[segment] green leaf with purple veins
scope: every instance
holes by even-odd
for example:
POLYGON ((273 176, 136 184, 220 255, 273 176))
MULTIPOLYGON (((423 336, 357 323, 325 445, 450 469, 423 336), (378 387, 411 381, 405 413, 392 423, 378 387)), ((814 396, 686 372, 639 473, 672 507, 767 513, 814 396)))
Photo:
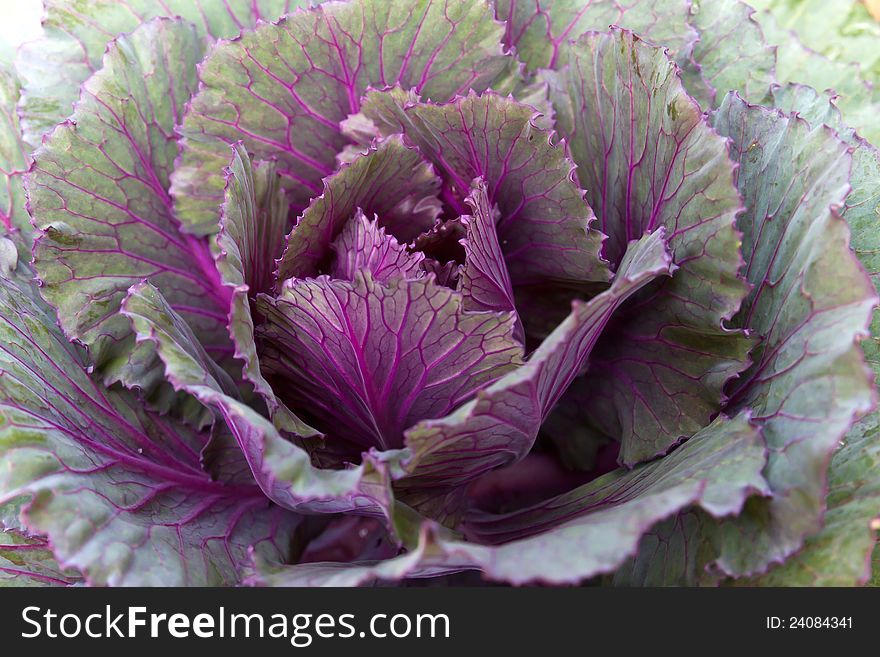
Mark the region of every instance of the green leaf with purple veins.
POLYGON ((739 162, 738 185, 747 209, 737 222, 743 234, 743 254, 748 264, 744 272, 752 288, 734 322, 762 337, 751 367, 730 387, 730 409, 751 408, 771 451, 765 473, 773 493, 771 500, 749 507, 743 516, 724 525, 720 567, 731 575, 758 574, 800 549, 806 537, 821 529, 825 500, 828 459, 855 419, 870 411, 874 403, 871 376, 857 343, 866 333, 877 298, 873 285, 849 247, 849 229, 835 209, 843 207, 848 190, 852 157, 848 148, 827 126, 810 127, 805 120, 747 104, 732 93, 724 100, 714 120, 715 129, 731 139, 732 157, 739 162))
POLYGON ((690 94, 706 108, 713 106, 729 89, 739 89, 761 100, 773 80, 774 52, 766 43, 756 22, 750 18, 752 10, 740 0, 716 0, 704 8, 700 1, 686 2, 679 0, 642 0, 630 3, 601 0, 582 2, 569 0, 527 3, 502 0, 495 9, 499 19, 506 22, 505 44, 516 47, 518 55, 531 70, 564 68, 568 59, 568 49, 585 33, 591 31, 605 32, 612 25, 630 30, 651 43, 666 48, 680 68, 683 81, 690 94))
POLYGON ((877 301, 880 154, 864 139, 880 136, 871 78, 854 60, 876 67, 867 42, 880 32, 859 0, 831 9, 816 0, 753 0, 772 11, 755 13, 740 0, 312 0, 45 0, 44 34, 18 52, 15 75, 0 67, 0 585, 364 585, 479 571, 472 577, 515 584, 684 585, 866 583, 878 525, 878 417, 869 366, 880 363, 877 336, 865 342, 877 301))
MULTIPOLYGON (((852 172, 850 176, 850 191, 841 212, 851 229, 851 246, 870 275, 876 288, 880 282, 880 231, 877 226, 880 221, 880 151, 861 137, 856 131, 846 125, 829 92, 819 93, 811 88, 800 85, 789 84, 772 90, 773 105, 787 112, 795 112, 813 125, 827 125, 836 130, 839 138, 852 148, 852 172)), ((875 310, 870 338, 862 342, 863 349, 876 374, 880 372, 880 314, 875 310)))
POLYGON ((103 56, 108 43, 116 35, 133 31, 141 24, 157 17, 179 17, 192 23, 199 36, 215 39, 236 37, 241 30, 254 27, 258 20, 271 21, 290 11, 308 4, 308 0, 116 0, 44 0, 43 34, 35 40, 24 44, 18 51, 15 66, 23 81, 23 97, 20 105, 25 141, 35 147, 40 144, 40 137, 71 114, 80 92, 80 85, 101 67, 103 56))
POLYGON ((832 89, 836 94, 835 101, 844 116, 846 123, 858 130, 860 134, 876 145, 880 139, 880 124, 875 107, 880 100, 880 88, 872 82, 858 62, 860 58, 855 61, 833 59, 825 56, 800 40, 796 33, 781 26, 773 14, 763 11, 756 15, 769 42, 777 49, 776 75, 780 83, 799 83, 806 84, 818 90, 832 89))
POLYGON ((355 585, 377 579, 412 577, 468 569, 480 569, 487 577, 513 583, 573 584, 590 577, 612 571, 637 549, 639 538, 655 524, 694 503, 719 516, 737 514, 748 497, 767 494, 767 484, 760 473, 766 461, 766 450, 759 431, 749 424, 747 413, 732 419, 718 418, 668 457, 630 470, 617 470, 555 499, 507 514, 471 514, 466 526, 473 539, 499 543, 495 545, 464 541, 444 536, 428 525, 423 526, 420 542, 410 553, 377 567, 371 564, 307 564, 274 568, 264 560, 258 561, 258 573, 249 581, 264 584, 341 584, 355 585))
POLYGON ((506 22, 505 44, 516 48, 519 58, 532 70, 565 66, 567 44, 589 31, 604 31, 614 25, 633 31, 658 44, 687 55, 697 40, 697 32, 688 22, 689 3, 685 0, 642 0, 638 2, 622 3, 612 0, 538 0, 534 2, 518 2, 514 0, 499 0, 496 4, 497 18, 506 22))
POLYGON ((717 586, 724 576, 715 565, 719 555, 718 540, 719 520, 698 508, 689 508, 657 524, 643 535, 636 554, 621 565, 606 581, 616 586, 717 586))
POLYGON ((212 480, 202 469, 199 455, 208 436, 150 412, 130 392, 106 389, 87 374, 82 350, 68 342, 54 326, 50 310, 44 306, 28 281, 30 273, 22 267, 13 277, 3 279, 0 288, 0 448, 0 503, 27 496, 21 517, 28 531, 47 536, 60 566, 79 569, 90 583, 101 585, 201 585, 236 584, 240 567, 251 547, 268 557, 284 559, 297 519, 268 502, 256 485, 240 486, 212 480))
POLYGON ((20 84, 15 75, 0 64, 0 238, 6 236, 15 242, 21 256, 25 258, 29 256, 31 241, 31 228, 25 206, 25 199, 22 177, 29 165, 28 148, 22 139, 20 125, 15 106, 19 98, 20 84))
MULTIPOLYGON (((846 145, 829 128, 746 103, 734 95, 726 98, 715 119, 719 131, 732 137, 733 152, 740 162, 740 186, 748 209, 740 219, 748 277, 754 287, 736 321, 763 337, 752 367, 732 387, 732 408, 752 407, 756 424, 761 425, 771 453, 765 474, 775 497, 748 503, 741 518, 718 523, 697 512, 684 513, 644 538, 636 559, 614 577, 616 583, 678 584, 699 582, 728 575, 753 575, 745 581, 756 584, 855 583, 864 579, 867 555, 871 547, 870 525, 875 483, 870 476, 876 415, 855 426, 844 441, 854 447, 837 449, 843 433, 874 404, 867 370, 856 343, 864 335, 876 293, 848 247, 849 230, 834 208, 843 208, 850 184, 859 189, 871 180, 856 174, 864 169, 864 162, 850 171, 852 157, 846 145), (839 564, 826 564, 811 575, 811 568, 834 551, 839 564), (850 282, 845 290, 836 285, 839 279, 850 282)), ((826 98, 806 87, 791 86, 773 91, 779 102, 816 120, 834 119, 826 98)), ((856 160, 871 154, 855 150, 856 160)))
POLYGON ((316 433, 298 421, 277 399, 271 387, 262 375, 254 341, 254 322, 251 305, 257 294, 274 288, 274 271, 276 259, 281 255, 288 226, 287 202, 279 185, 275 165, 271 162, 252 162, 243 145, 238 143, 232 146, 232 158, 225 172, 226 179, 224 201, 220 209, 219 230, 212 244, 213 257, 223 285, 231 290, 232 297, 228 321, 229 336, 235 347, 234 357, 243 363, 242 375, 265 401, 271 417, 278 427, 302 436, 316 433))
POLYGON ((59 566, 45 539, 31 537, 14 530, 0 530, 0 588, 7 586, 13 587, 34 586, 68 586, 81 582, 81 576, 72 569, 65 569, 59 566))
POLYGON ((200 41, 191 26, 179 21, 156 19, 110 44, 101 69, 86 82, 72 119, 59 125, 34 154, 34 165, 25 180, 31 214, 39 232, 34 247, 34 265, 44 298, 58 309, 58 319, 66 335, 88 346, 89 356, 108 384, 119 382, 153 396, 164 395, 162 369, 149 345, 136 346, 128 322, 117 313, 128 287, 146 278, 164 290, 170 303, 187 319, 206 350, 219 362, 231 356, 232 349, 226 327, 230 293, 221 283, 206 241, 182 234, 166 190, 178 148, 173 132, 183 106, 195 89, 195 67, 201 52, 200 41))
POLYGON ((869 76, 880 77, 880 55, 875 47, 880 37, 880 25, 872 16, 862 0, 842 0, 832 3, 821 0, 751 0, 750 4, 764 13, 769 13, 783 29, 794 31, 799 40, 812 50, 839 61, 858 63, 869 76))
POLYGON ((759 431, 750 425, 747 416, 740 415, 730 420, 720 418, 694 436, 665 459, 639 466, 632 470, 618 470, 546 503, 495 518, 489 516, 473 519, 473 534, 498 541, 507 531, 511 537, 523 532, 527 537, 494 546, 456 545, 450 551, 462 558, 466 555, 489 576, 520 583, 534 582, 569 583, 612 571, 636 550, 640 537, 655 524, 685 507, 699 505, 711 513, 722 516, 738 513, 747 498, 768 493, 761 471, 766 461, 766 450, 759 431), (556 526, 539 533, 528 530, 537 515, 556 526))
POLYGON ((215 210, 223 185, 217 172, 222 168, 226 143, 242 140, 255 157, 275 156, 294 210, 300 212, 322 191, 321 180, 335 171, 336 156, 350 143, 339 123, 360 111, 361 96, 371 87, 381 88, 398 84, 439 102, 474 89, 481 91, 515 69, 516 61, 503 53, 501 42, 503 26, 495 21, 487 0, 424 0, 402 3, 379 0, 361 0, 357 2, 333 2, 291 14, 275 24, 263 24, 234 41, 221 43, 210 53, 200 69, 201 88, 189 106, 183 125, 184 150, 173 180, 173 192, 180 217, 191 233, 203 234, 215 231, 215 210))
POLYGON ((609 34, 587 34, 571 46, 567 69, 555 75, 551 90, 560 130, 579 166, 577 174, 598 217, 597 228, 609 236, 603 252, 612 263, 618 262, 629 240, 664 226, 677 269, 671 280, 647 290, 621 312, 607 338, 598 345, 583 401, 595 427, 622 442, 621 461, 628 465, 652 458, 705 425, 722 406, 724 385, 746 367, 751 342, 741 333, 727 329, 725 323, 736 313, 748 287, 737 275, 743 264, 734 217, 742 208, 725 142, 706 122, 697 103, 684 91, 675 66, 660 49, 647 45, 630 32, 615 29, 609 34))
MULTIPOLYGON (((814 585, 851 586, 865 583, 870 575, 868 563, 876 541, 871 522, 878 516, 877 413, 857 423, 842 440, 842 447, 813 437, 817 445, 801 445, 799 438, 789 438, 788 448, 777 447, 771 452, 772 482, 779 490, 788 485, 795 490, 781 492, 779 507, 760 502, 747 506, 743 527, 721 524, 695 510, 682 513, 644 535, 637 557, 614 575, 614 584, 659 585, 716 583, 725 573, 713 567, 720 557, 730 573, 730 554, 749 554, 750 548, 739 544, 738 530, 746 532, 746 542, 755 540, 770 529, 780 532, 779 544, 771 547, 777 554, 799 538, 784 534, 790 528, 818 526, 816 515, 826 502, 821 531, 805 539, 802 548, 785 562, 755 576, 733 581, 748 585, 814 585), (829 449, 833 450, 826 492, 811 477, 822 476, 829 449), (788 523, 784 513, 798 514, 798 523, 788 523), (787 452, 796 452, 790 465, 786 463, 787 452), (797 503, 800 494, 803 510, 797 503)), ((846 403, 871 401, 864 391, 858 391, 859 380, 864 387, 864 368, 852 352, 836 359, 820 353, 811 354, 813 361, 826 357, 834 368, 824 384, 813 372, 818 364, 805 365, 796 350, 823 346, 828 339, 822 333, 841 329, 826 319, 833 327, 820 327, 812 337, 789 337, 785 345, 774 348, 773 353, 794 352, 783 361, 783 375, 796 366, 791 378, 811 390, 828 390, 831 403, 817 412, 846 416, 846 403), (840 390, 842 399, 832 398, 840 390)), ((825 96, 805 87, 789 87, 775 90, 776 102, 803 112, 808 119, 835 119, 825 96)), ((781 431, 807 430, 812 419, 806 416, 798 428, 796 418, 764 418, 758 421, 768 422, 777 445, 782 443, 781 431)), ((854 194, 872 180, 856 173, 864 170, 865 162, 859 163, 859 157, 871 156, 865 145, 856 143, 853 177, 854 194)), ((804 147, 822 153, 821 142, 831 151, 835 141, 823 128, 815 128, 820 136, 804 147)), ((783 401, 791 407, 814 412, 807 392, 783 401)), ((833 184, 833 177, 819 171, 812 174, 802 171, 795 177, 806 177, 806 185, 819 179, 833 184)), ((818 312, 835 313, 834 297, 819 298, 818 312)), ((784 137, 793 141, 808 130, 801 121, 797 121, 796 136, 784 137)), ((846 169, 825 153, 828 170, 846 169)), ((778 390, 761 392, 771 401, 784 395, 778 390)), ((812 210, 799 210, 801 220, 809 222, 812 210)), ((820 188, 815 191, 829 202, 829 190, 820 188)), ((772 373, 780 366, 774 361, 763 366, 772 373)), ((817 253, 821 253, 823 237, 816 233, 817 253)), ((870 359, 873 343, 862 342, 870 359)), ((847 211, 858 212, 859 204, 850 206, 847 199, 847 211)), ((802 192, 797 187, 789 192, 795 199, 802 192)), ((848 257, 840 246, 836 245, 838 257, 848 257)), ((784 406, 773 410, 781 415, 789 411, 784 406)), ((842 340, 852 339, 852 326, 842 340)), ((770 381, 781 374, 770 374, 764 379, 770 381)), ((768 203, 781 208, 776 198, 768 203)), ((776 184, 791 184, 788 179, 776 184)), ((816 199, 819 209, 824 201, 816 199)), ((781 211, 787 217, 791 209, 781 211)), ((863 284, 858 290, 867 293, 863 284)), ((842 304, 849 300, 841 295, 842 304)))
POLYGON ((785 563, 756 578, 744 580, 743 585, 780 586, 855 586, 867 583, 871 575, 871 557, 877 541, 878 520, 880 516, 880 444, 877 439, 878 421, 875 414, 870 420, 859 425, 847 435, 842 444, 833 454, 828 477, 827 505, 822 531, 806 540, 803 548, 785 563))
MULTIPOLYGON (((699 76, 714 92, 713 106, 717 106, 723 99, 728 91, 736 90, 748 100, 759 102, 763 100, 775 78, 776 55, 774 48, 767 43, 751 7, 741 0, 696 0, 691 3, 689 22, 699 33, 700 37, 694 48, 693 56, 700 68, 699 76)), ((688 70, 684 76, 685 85, 690 89, 691 77, 688 70)))

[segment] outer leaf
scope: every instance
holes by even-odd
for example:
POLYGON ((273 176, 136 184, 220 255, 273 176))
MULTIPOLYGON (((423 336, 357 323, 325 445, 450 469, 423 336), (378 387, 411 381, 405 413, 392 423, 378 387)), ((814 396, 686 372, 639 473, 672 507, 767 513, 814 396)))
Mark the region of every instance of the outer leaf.
MULTIPOLYGON (((861 534, 853 529, 859 525, 867 525, 879 513, 880 505, 875 498, 877 485, 871 476, 876 461, 878 416, 874 414, 857 424, 847 435, 844 448, 837 451, 831 464, 828 503, 823 530, 818 535, 807 540, 806 547, 782 567, 776 568, 757 581, 771 585, 778 582, 848 585, 865 582, 870 576, 869 556, 875 542, 871 532, 861 534)), ((841 139, 854 149, 850 190, 843 213, 852 230, 852 247, 869 273, 876 289, 880 267, 880 237, 876 228, 880 212, 880 152, 846 126, 829 93, 820 94, 808 87, 790 84, 773 90, 774 105, 788 111, 795 111, 813 125, 823 123, 834 128, 841 139)), ((876 375, 880 369, 880 314, 875 309, 870 339, 862 342, 863 350, 876 375)))
POLYGON ((684 445, 663 459, 630 470, 618 469, 560 496, 525 509, 503 514, 475 513, 467 519, 468 534, 477 540, 495 544, 541 533, 578 516, 600 510, 604 504, 622 504, 659 491, 702 481, 704 488, 700 491, 699 506, 716 517, 738 514, 749 495, 767 495, 770 489, 761 474, 767 455, 760 432, 750 424, 747 412, 731 420, 721 417, 689 439, 684 445))
POLYGON ((583 404, 591 425, 605 436, 623 438, 619 461, 628 465, 660 455, 710 419, 726 401, 724 386, 750 364, 749 353, 756 342, 741 333, 724 329, 701 331, 666 320, 662 315, 652 322, 655 300, 638 298, 620 312, 596 347, 588 378, 570 402, 583 404), (638 321, 640 315, 646 319, 641 326, 638 321))
POLYGON ((535 126, 533 108, 493 93, 473 94, 442 105, 407 101, 399 91, 368 95, 365 113, 379 125, 399 131, 433 163, 443 179, 443 199, 460 215, 470 213, 464 201, 474 178, 482 178, 487 186, 490 204, 497 205, 501 213, 496 227, 514 290, 519 286, 565 284, 583 287, 586 283, 609 280, 607 264, 598 257, 601 235, 589 227, 593 214, 571 176, 573 165, 562 147, 552 143, 552 134, 535 126))
POLYGON ((222 0, 94 0, 44 0, 45 13, 41 38, 23 45, 18 52, 16 68, 24 80, 24 94, 20 108, 26 141, 35 146, 40 143, 40 137, 69 115, 79 95, 79 86, 99 68, 108 42, 116 35, 135 30, 140 24, 159 16, 180 17, 193 23, 200 37, 225 38, 236 36, 242 29, 254 26, 258 19, 273 20, 296 7, 306 5, 308 0, 222 0))
POLYGON ((132 323, 138 342, 151 341, 161 348, 159 355, 165 365, 167 377, 172 384, 179 388, 178 378, 190 381, 198 381, 201 386, 216 388, 218 392, 234 397, 238 396, 236 385, 230 376, 219 367, 202 346, 187 323, 168 304, 159 291, 148 282, 144 281, 131 287, 121 305, 120 314, 132 323))
POLYGON ((740 163, 738 184, 748 209, 740 220, 748 280, 753 286, 736 321, 762 336, 762 346, 752 366, 732 388, 731 408, 751 407, 771 450, 766 475, 774 493, 771 501, 751 506, 742 517, 724 527, 724 547, 720 564, 727 574, 756 574, 788 557, 802 545, 805 537, 821 529, 828 458, 855 419, 872 409, 874 400, 869 374, 856 342, 864 335, 877 297, 874 288, 849 247, 849 229, 833 208, 841 206, 847 193, 851 158, 847 147, 826 127, 811 129, 805 121, 744 103, 733 94, 724 101, 715 118, 715 128, 732 139, 732 154, 740 163))
POLYGON ((719 419, 664 459, 640 466, 631 471, 618 470, 588 484, 559 499, 494 520, 487 518, 481 522, 482 530, 499 540, 527 529, 536 515, 548 520, 566 523, 527 538, 517 540, 492 548, 471 548, 470 555, 491 577, 515 583, 538 581, 550 583, 573 583, 617 568, 625 558, 635 552, 639 539, 652 525, 673 513, 673 506, 696 504, 717 515, 738 514, 747 496, 767 493, 767 485, 760 473, 767 456, 759 433, 749 425, 747 416, 741 415, 729 421, 719 419))
POLYGON ((630 32, 614 30, 608 35, 588 34, 571 47, 568 72, 561 73, 551 89, 561 133, 567 137, 591 205, 596 209, 600 229, 609 236, 603 250, 610 261, 618 262, 628 241, 660 226, 665 227, 674 262, 680 266, 671 280, 642 295, 617 321, 607 340, 598 346, 590 377, 593 384, 583 400, 595 426, 622 442, 621 461, 629 465, 665 452, 670 446, 704 426, 721 406, 723 385, 746 366, 749 343, 741 334, 725 329, 724 324, 737 311, 747 288, 737 274, 742 264, 734 216, 742 209, 725 143, 707 124, 698 105, 685 93, 673 63, 659 49, 646 45, 630 32))
MULTIPOLYGON (((697 512, 684 513, 644 539, 636 560, 614 576, 614 583, 645 584, 697 583, 712 575, 705 569, 722 555, 722 565, 727 571, 755 563, 766 548, 777 562, 802 539, 798 532, 815 532, 820 525, 826 462, 855 407, 868 404, 862 367, 853 353, 845 351, 859 325, 857 295, 868 293, 862 276, 846 249, 845 231, 828 211, 829 205, 842 203, 847 191, 848 156, 846 147, 825 128, 809 129, 801 119, 789 119, 758 108, 746 108, 740 100, 728 99, 723 109, 737 120, 718 116, 735 138, 743 164, 741 186, 750 205, 743 222, 747 250, 756 269, 749 278, 773 297, 761 322, 773 326, 775 344, 763 348, 771 357, 756 364, 759 392, 753 394, 772 442, 770 481, 780 498, 774 505, 751 504, 741 526, 721 526, 697 512), (776 248, 780 250, 777 264, 770 258, 776 248)), ((814 572, 815 583, 853 583, 862 577, 871 539, 867 530, 873 493, 871 480, 858 472, 859 463, 838 452, 832 464, 844 463, 851 486, 831 482, 841 493, 828 496, 829 504, 838 499, 842 508, 826 512, 827 529, 807 541, 801 566, 797 555, 789 559, 793 566, 782 566, 746 582, 780 584, 785 576, 795 583, 807 583, 810 565, 827 558, 828 550, 836 550, 835 564, 825 563, 822 570, 814 572), (847 518, 854 522, 844 534, 842 527, 847 518), (866 529, 862 533, 852 530, 861 522, 866 529)), ((873 150, 840 125, 840 116, 824 96, 797 84, 773 90, 777 104, 803 113, 809 120, 842 128, 840 136, 856 147, 846 212, 858 217, 871 205, 873 150)), ((869 440, 876 420, 872 417, 849 434, 866 460, 873 458, 869 440)))
POLYGON ((314 467, 305 451, 280 436, 274 425, 248 407, 225 396, 215 396, 210 394, 203 398, 220 412, 243 452, 263 491, 274 501, 283 507, 306 513, 350 513, 381 518, 402 541, 407 539, 397 527, 397 511, 391 490, 392 473, 398 470, 401 454, 395 451, 380 453, 370 451, 361 455, 361 463, 356 466, 349 464, 343 469, 323 469, 314 467))
POLYGON ((205 437, 142 409, 142 404, 128 392, 107 390, 86 375, 81 352, 53 327, 53 319, 25 278, 29 274, 22 269, 11 279, 2 280, 0 293, 0 503, 25 496, 30 498, 22 516, 28 529, 47 535, 61 566, 79 568, 93 585, 202 585, 235 583, 249 547, 274 558, 284 558, 296 520, 268 502, 256 486, 235 486, 212 480, 202 471, 198 457, 205 437))
POLYGON ((865 584, 871 576, 871 556, 876 543, 876 519, 880 518, 880 443, 877 437, 877 416, 873 417, 869 424, 860 426, 848 435, 843 445, 835 453, 830 466, 827 502, 823 528, 818 534, 807 539, 804 548, 781 565, 770 570, 767 574, 742 583, 749 585, 784 586, 852 586, 865 584))
POLYGON ((294 277, 310 277, 324 272, 332 257, 331 244, 359 208, 369 217, 377 216, 380 224, 401 241, 408 242, 433 225, 442 209, 437 196, 440 184, 431 166, 423 161, 417 150, 405 146, 399 138, 393 137, 382 141, 357 157, 323 182, 323 193, 315 198, 299 219, 288 237, 286 248, 278 264, 278 281, 294 277))
MULTIPOLYGON (((424 506, 453 487, 460 487, 491 469, 510 464, 524 457, 532 447, 540 426, 568 386, 588 361, 592 349, 612 314, 626 299, 655 278, 671 272, 671 262, 660 230, 632 244, 610 289, 588 302, 574 301, 571 313, 528 359, 527 363, 478 393, 475 399, 446 417, 421 422, 406 433, 406 443, 413 456, 404 464, 409 475, 398 483, 398 488, 406 492, 405 499, 419 506, 424 506)), ((439 516, 450 512, 450 508, 433 511, 439 516)))
MULTIPOLYGON (((872 415, 849 431, 844 448, 837 450, 832 461, 823 530, 818 535, 808 538, 803 549, 780 566, 771 569, 767 574, 739 581, 747 585, 853 585, 864 582, 870 574, 867 563, 875 542, 868 526, 878 512, 876 468, 876 415, 872 415)), ((614 575, 614 583, 661 585, 705 582, 713 577, 707 567, 717 559, 722 534, 713 520, 695 512, 687 512, 656 528, 645 537, 634 562, 614 575)), ((866 202, 870 207, 872 178, 870 172, 874 165, 875 151, 844 127, 841 136, 855 147, 852 179, 853 191, 847 198, 846 213, 860 217, 866 202)), ((788 86, 773 91, 777 104, 800 112, 811 121, 824 122, 839 128, 839 115, 827 98, 806 87, 788 86)), ((876 352, 875 341, 862 343, 870 359, 876 352)), ((860 256, 865 264, 870 263, 871 254, 861 251, 860 256)), ((765 509, 751 508, 755 514, 767 513, 765 509)), ((870 240, 870 233, 862 236, 870 240)), ((856 223, 854 229, 864 224, 856 223)))
POLYGON ((404 431, 419 420, 444 416, 482 387, 506 373, 521 362, 522 347, 512 336, 514 320, 510 313, 465 313, 461 295, 428 279, 408 280, 398 277, 380 284, 369 270, 359 270, 351 282, 323 278, 288 281, 278 299, 261 296, 257 305, 268 321, 259 330, 260 337, 267 344, 261 365, 276 378, 286 400, 326 430, 331 441, 385 449, 402 447, 404 431))
POLYGON ((0 238, 6 236, 14 238, 23 258, 28 255, 31 243, 31 228, 25 206, 22 177, 30 162, 27 152, 27 147, 22 140, 18 116, 15 111, 15 105, 19 96, 19 83, 15 76, 0 64, 0 238))
MULTIPOLYGON (((715 231, 722 230, 718 247, 710 242, 708 252, 717 253, 721 244, 735 246, 734 215, 741 208, 733 180, 733 168, 726 155, 725 143, 703 120, 699 106, 687 95, 679 80, 676 67, 660 49, 647 45, 631 32, 615 29, 609 34, 589 33, 571 47, 567 71, 550 90, 561 134, 567 138, 581 180, 588 188, 587 196, 597 214, 599 227, 608 238, 603 250, 612 262, 619 262, 628 242, 661 225, 667 226, 671 246, 676 250, 676 260, 699 254, 694 243, 702 247, 715 231), (683 250, 690 244, 692 253, 683 250)), ((719 290, 719 300, 709 305, 730 314, 735 312, 744 290, 736 275, 741 260, 735 247, 723 262, 707 258, 697 264, 718 274, 730 289, 719 290)), ((710 292, 697 289, 693 305, 704 304, 710 292)), ((688 269, 682 269, 675 280, 682 279, 688 269)))
MULTIPOLYGON (((281 506, 298 511, 330 513, 354 511, 368 515, 390 517, 391 498, 388 468, 393 467, 394 453, 383 456, 366 455, 363 466, 341 470, 323 470, 313 467, 307 453, 281 436, 275 426, 252 409, 225 393, 222 382, 206 364, 200 348, 182 322, 157 290, 147 283, 132 288, 123 306, 123 312, 131 321, 140 340, 153 343, 166 368, 167 376, 176 389, 186 391, 222 416, 263 492, 281 506)), ((299 427, 306 426, 294 418, 299 427)))
POLYGON ((360 111, 360 99, 369 86, 383 87, 397 84, 437 100, 445 100, 470 88, 484 90, 515 63, 501 53, 502 26, 494 21, 487 1, 455 0, 355 0, 351 2, 334 2, 290 15, 275 24, 262 24, 236 41, 220 43, 200 68, 201 89, 189 107, 182 129, 186 145, 174 179, 173 191, 181 218, 190 231, 201 234, 214 231, 214 211, 223 185, 216 172, 220 170, 223 144, 242 139, 256 157, 276 156, 295 212, 306 209, 311 198, 321 194, 321 180, 335 170, 336 156, 350 141, 340 131, 340 122, 360 111))
POLYGON ((880 121, 875 107, 880 100, 880 88, 868 82, 859 64, 832 60, 805 46, 794 33, 781 27, 772 15, 761 11, 759 18, 763 32, 771 43, 776 44, 777 54, 777 77, 780 82, 795 82, 807 84, 819 90, 834 89, 839 95, 837 103, 846 118, 846 123, 854 127, 871 142, 880 144, 880 121))
MULTIPOLYGON (((860 137, 855 131, 845 125, 839 112, 828 94, 820 94, 808 87, 790 84, 773 90, 774 105, 788 112, 796 112, 813 125, 825 124, 835 129, 839 138, 854 149, 850 181, 851 190, 847 197, 842 213, 850 226, 852 237, 851 245, 874 282, 875 288, 880 286, 880 231, 877 226, 880 221, 880 151, 860 137)), ((871 338, 861 343, 869 361, 876 373, 880 373, 880 313, 875 311, 871 329, 871 338)))
POLYGON ((380 564, 306 564, 281 568, 258 561, 259 573, 251 582, 275 585, 306 584, 359 584, 373 580, 432 575, 443 571, 479 568, 488 578, 513 583, 573 584, 592 576, 611 571, 636 550, 640 536, 659 520, 690 504, 698 504, 721 516, 738 512, 747 496, 767 493, 767 485, 760 473, 767 455, 759 432, 750 425, 745 414, 731 420, 720 418, 666 458, 630 470, 618 470, 546 503, 506 515, 474 517, 470 528, 473 534, 496 541, 527 533, 534 535, 493 546, 466 542, 441 536, 430 525, 423 527, 420 543, 411 553, 380 564))
POLYGON ((535 2, 517 2, 513 0, 500 0, 495 11, 500 19, 506 21, 505 44, 516 47, 518 55, 532 71, 543 68, 560 69, 566 65, 568 46, 589 31, 606 31, 611 24, 630 30, 653 43, 668 49, 671 57, 681 68, 684 83, 690 94, 706 107, 710 107, 729 90, 734 89, 749 93, 757 99, 762 98, 773 80, 774 52, 767 45, 756 22, 751 19, 752 9, 738 0, 712 0, 711 4, 696 0, 641 0, 624 3, 612 0, 539 0, 535 2))
POLYGON ((676 51, 688 51, 697 39, 697 33, 688 22, 689 1, 681 0, 640 0, 636 2, 623 3, 612 0, 537 0, 533 2, 518 2, 514 0, 500 0, 495 4, 498 19, 506 22, 505 45, 516 48, 518 56, 530 69, 555 68, 564 65, 568 41, 577 39, 587 31, 605 31, 611 24, 623 27, 676 51))
POLYGON ((438 567, 422 567, 423 563, 430 560, 450 561, 440 543, 443 530, 432 523, 425 522, 420 528, 418 542, 409 552, 393 558, 380 561, 340 562, 320 562, 286 565, 255 557, 253 571, 246 583, 252 586, 287 587, 343 586, 347 587, 360 586, 383 581, 397 581, 421 573, 438 574, 471 568, 466 562, 459 567, 448 563, 438 567))
MULTIPOLYGON (((692 0, 689 22, 699 31, 700 37, 694 48, 693 56, 700 68, 700 76, 714 91, 713 107, 722 101, 728 91, 736 90, 746 98, 757 102, 765 98, 769 87, 774 82, 775 50, 767 44, 758 22, 754 18, 754 10, 747 4, 738 0, 692 0)), ((684 82, 693 93, 688 80, 687 75, 684 82)))
POLYGON ((255 484, 255 478, 250 468, 249 464, 231 431, 224 423, 220 422, 213 427, 212 433, 200 456, 203 468, 214 479, 234 484, 251 485, 255 484))
POLYGON ((799 39, 811 49, 839 61, 859 63, 870 75, 880 76, 880 58, 876 46, 880 36, 880 25, 873 19, 862 0, 846 0, 830 3, 819 0, 751 0, 753 7, 770 12, 782 28, 796 32, 799 39))
POLYGON ((194 30, 182 23, 158 18, 110 44, 102 70, 89 79, 71 120, 60 125, 34 154, 34 167, 26 178, 30 212, 40 233, 34 248, 35 267, 42 282, 42 295, 58 309, 59 321, 67 336, 88 345, 90 357, 109 384, 121 380, 127 387, 139 386, 149 393, 162 381, 161 365, 147 344, 136 349, 128 322, 116 313, 128 287, 146 277, 167 292, 170 303, 184 316, 210 354, 219 359, 231 351, 226 325, 230 294, 221 284, 206 242, 182 235, 165 191, 177 148, 173 133, 179 110, 193 91, 200 46, 194 30))
POLYGON ((376 282, 384 283, 394 278, 417 278, 425 275, 421 265, 424 259, 424 254, 410 252, 391 235, 386 234, 385 229, 380 227, 377 219, 369 220, 359 209, 355 216, 349 221, 332 246, 337 255, 330 273, 331 278, 353 280, 359 270, 368 269, 376 282))
POLYGON ((718 520, 697 508, 692 508, 677 514, 653 527, 643 535, 637 553, 609 577, 609 582, 615 586, 716 586, 723 577, 716 566, 719 553, 719 525, 724 520, 718 520))
POLYGON ((519 83, 512 94, 519 102, 533 106, 539 114, 535 116, 534 121, 537 126, 548 131, 555 129, 555 111, 548 97, 548 90, 546 82, 536 77, 532 77, 531 81, 519 83))
POLYGON ((82 575, 73 568, 64 569, 59 565, 45 537, 34 535, 21 527, 21 511, 29 501, 27 496, 0 503, 0 588, 7 586, 15 587, 66 586, 78 583, 82 580, 82 575))

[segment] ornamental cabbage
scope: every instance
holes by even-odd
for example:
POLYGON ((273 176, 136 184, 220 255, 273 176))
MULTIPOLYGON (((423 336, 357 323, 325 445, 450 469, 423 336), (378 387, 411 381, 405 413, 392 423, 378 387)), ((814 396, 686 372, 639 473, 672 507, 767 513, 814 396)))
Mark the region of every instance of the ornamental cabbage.
POLYGON ((22 46, 0 79, 0 582, 22 585, 349 585, 441 577, 467 583, 653 585, 850 585, 868 582, 880 501, 880 442, 872 371, 879 367, 876 276, 880 248, 880 154, 865 138, 880 141, 873 77, 880 82, 877 61, 859 72, 851 63, 880 32, 860 4, 841 23, 843 48, 802 46, 790 29, 827 40, 821 10, 793 13, 789 3, 761 0, 759 14, 738 0, 564 0, 531 2, 467 0, 221 1, 46 0, 42 38, 22 46))

